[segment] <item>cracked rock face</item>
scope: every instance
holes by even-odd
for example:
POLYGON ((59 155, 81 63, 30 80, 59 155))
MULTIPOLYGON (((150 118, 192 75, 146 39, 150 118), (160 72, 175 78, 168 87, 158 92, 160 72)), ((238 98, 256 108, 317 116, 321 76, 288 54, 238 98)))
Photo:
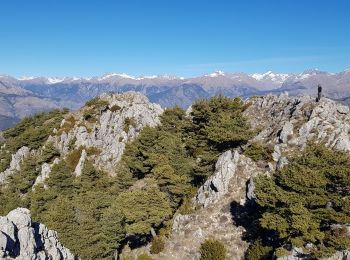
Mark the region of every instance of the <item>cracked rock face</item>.
POLYGON ((45 259, 71 260, 75 259, 73 254, 58 241, 57 233, 55 231, 49 230, 43 224, 32 222, 29 210, 24 208, 18 208, 13 210, 6 216, 0 218, 0 259, 19 259, 28 260, 33 259, 47 260, 45 259))
MULTIPOLYGON (((72 129, 68 133, 64 132, 59 136, 51 137, 49 141, 53 141, 64 156, 70 151, 70 143, 73 142, 75 147, 82 146, 86 148, 94 147, 100 150, 100 154, 95 159, 95 164, 101 168, 110 172, 115 170, 115 166, 121 158, 125 147, 126 142, 136 137, 143 127, 148 126, 155 126, 160 123, 159 116, 163 111, 161 107, 157 104, 150 103, 147 97, 139 93, 133 92, 129 92, 121 94, 102 94, 99 100, 107 101, 109 105, 105 108, 100 110, 96 118, 96 122, 89 126, 83 120, 82 111, 78 111, 75 115, 77 121, 72 129), (134 122, 126 127, 126 119, 132 119, 134 122)), ((79 167, 74 174, 80 175, 79 167)))
POLYGON ((258 130, 259 134, 252 140, 275 146, 274 147, 273 160, 278 163, 282 156, 292 150, 299 150, 304 148, 309 141, 322 142, 328 147, 344 151, 350 151, 350 138, 349 134, 350 126, 350 113, 348 107, 331 100, 324 98, 319 102, 315 102, 314 98, 307 96, 290 97, 286 94, 277 96, 270 95, 246 100, 250 105, 244 112, 254 129, 258 130))
POLYGON ((196 203, 199 205, 203 205, 204 208, 220 199, 223 195, 227 193, 230 180, 234 175, 236 170, 238 159, 239 161, 239 153, 236 151, 233 152, 229 150, 225 152, 219 157, 215 167, 215 171, 213 175, 202 185, 198 191, 196 198, 196 203))
POLYGON ((209 192, 210 199, 203 203, 207 202, 206 207, 201 207, 191 214, 187 215, 176 214, 173 222, 172 233, 169 238, 165 242, 165 249, 157 256, 152 255, 153 259, 162 260, 172 259, 177 260, 196 260, 200 259, 199 249, 201 244, 205 239, 214 238, 222 242, 225 246, 228 252, 228 259, 244 259, 245 250, 247 249, 248 243, 242 239, 244 228, 240 226, 236 226, 232 213, 235 209, 237 205, 243 205, 246 200, 246 184, 248 180, 258 174, 262 174, 263 170, 259 168, 255 162, 243 155, 239 155, 238 152, 227 151, 220 156, 215 174, 218 177, 210 179, 216 184, 219 189, 219 196, 213 194, 210 188, 209 182, 204 184, 200 190, 209 192))
POLYGON ((12 157, 9 168, 5 170, 6 171, 0 173, 0 184, 2 184, 7 180, 5 179, 16 171, 20 170, 20 165, 23 161, 29 154, 30 153, 30 149, 28 147, 24 146, 23 146, 14 154, 12 154, 12 157))
MULTIPOLYGON (((52 164, 44 163, 42 164, 41 168, 41 172, 39 176, 38 175, 33 186, 33 188, 37 185, 43 183, 48 178, 50 173, 53 166, 54 165, 59 163, 57 162, 61 161, 57 158, 56 157, 52 164)), ((47 187, 45 186, 44 186, 45 188, 47 187)))

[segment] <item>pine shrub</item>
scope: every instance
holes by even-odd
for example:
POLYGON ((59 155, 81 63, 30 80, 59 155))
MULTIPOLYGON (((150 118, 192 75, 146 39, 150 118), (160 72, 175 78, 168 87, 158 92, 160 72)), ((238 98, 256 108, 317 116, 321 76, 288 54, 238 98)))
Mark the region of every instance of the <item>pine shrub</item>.
POLYGON ((226 251, 225 247, 223 243, 217 240, 212 239, 208 239, 201 244, 200 251, 201 256, 200 259, 203 260, 225 260, 226 258, 226 251))
POLYGON ((160 236, 156 236, 158 237, 154 237, 151 244, 150 252, 153 254, 158 254, 163 251, 165 244, 163 238, 160 236))

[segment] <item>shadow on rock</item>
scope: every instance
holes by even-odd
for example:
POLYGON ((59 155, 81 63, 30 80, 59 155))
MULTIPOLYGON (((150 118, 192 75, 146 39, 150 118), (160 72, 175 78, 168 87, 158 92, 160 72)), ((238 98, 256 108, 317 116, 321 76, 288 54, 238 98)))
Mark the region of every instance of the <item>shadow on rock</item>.
POLYGON ((243 234, 242 238, 244 241, 251 242, 255 240, 259 235, 259 227, 258 223, 259 219, 259 213, 258 206, 253 202, 248 201, 248 202, 241 206, 238 202, 234 201, 233 201, 230 206, 230 210, 233 221, 236 226, 240 226, 244 228, 245 230, 244 234, 243 234))

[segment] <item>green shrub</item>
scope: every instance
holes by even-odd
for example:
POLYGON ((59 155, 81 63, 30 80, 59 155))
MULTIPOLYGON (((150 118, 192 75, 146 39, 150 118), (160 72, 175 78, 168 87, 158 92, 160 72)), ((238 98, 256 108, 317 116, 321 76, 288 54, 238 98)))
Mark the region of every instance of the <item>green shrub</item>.
POLYGON ((226 250, 224 244, 217 240, 212 239, 208 239, 201 244, 200 251, 201 256, 200 259, 203 260, 225 260, 226 258, 226 250))
POLYGON ((164 239, 160 236, 156 236, 158 237, 154 237, 151 244, 150 252, 153 254, 158 254, 164 250, 164 245, 165 247, 164 239))
MULTIPOLYGON (((289 255, 290 253, 290 252, 282 247, 280 247, 276 249, 275 252, 275 256, 279 258, 280 257, 284 257, 289 255)), ((271 259, 270 257, 269 259, 271 259)))
POLYGON ((88 147, 87 149, 86 147, 86 152, 88 156, 95 155, 97 156, 101 154, 102 151, 100 151, 102 150, 96 147, 88 147))
POLYGON ((259 176, 255 179, 256 190, 255 188, 256 201, 260 208, 261 216, 258 222, 263 230, 267 230, 274 234, 273 240, 277 241, 281 246, 291 247, 289 246, 301 247, 308 243, 313 243, 315 247, 312 252, 314 257, 326 256, 337 250, 342 250, 350 247, 350 237, 340 237, 338 231, 330 229, 330 224, 338 224, 343 225, 350 222, 349 208, 350 202, 349 198, 350 174, 350 155, 345 152, 336 151, 326 148, 322 145, 309 144, 299 156, 290 159, 290 163, 271 177, 259 176))
POLYGON ((179 209, 178 210, 179 213, 183 215, 185 215, 192 214, 194 211, 192 200, 191 198, 187 197, 186 196, 183 200, 183 201, 179 209))
POLYGON ((152 260, 154 259, 147 254, 148 253, 144 253, 140 255, 137 257, 137 260, 152 260))
POLYGON ((247 251, 246 255, 246 259, 249 260, 268 260, 272 259, 273 249, 271 246, 263 246, 261 242, 262 241, 255 241, 254 243, 250 245, 247 251))
POLYGON ((102 100, 98 97, 96 97, 86 102, 85 106, 96 108, 101 108, 105 107, 109 105, 109 102, 105 100, 102 100))
POLYGON ((272 161, 272 155, 273 151, 271 148, 264 146, 259 143, 252 143, 245 149, 244 154, 245 155, 251 158, 252 160, 257 161, 263 160, 266 161, 272 161))
POLYGON ((74 117, 75 116, 68 116, 70 117, 66 118, 64 123, 60 129, 58 130, 57 135, 61 135, 63 132, 67 133, 72 129, 74 128, 76 121, 74 117))
POLYGON ((145 188, 125 191, 119 195, 115 203, 116 207, 119 207, 122 213, 125 217, 126 229, 127 233, 131 235, 146 235, 150 234, 152 228, 157 228, 166 220, 170 217, 172 212, 166 195, 159 190, 154 184, 148 183, 145 188), (131 208, 130 205, 134 205, 131 208))
POLYGON ((52 143, 47 143, 43 149, 42 149, 40 157, 40 162, 44 162, 49 163, 53 161, 56 158, 60 156, 60 152, 55 148, 53 143, 51 142, 52 143))
POLYGON ((6 144, 6 148, 0 151, 0 172, 4 171, 9 166, 11 159, 11 154, 15 153, 20 147, 26 146, 32 149, 37 149, 41 147, 52 133, 55 128, 58 129, 65 113, 67 113, 67 110, 51 110, 53 111, 38 114, 25 118, 21 121, 13 128, 7 130, 3 132, 3 136, 7 139, 3 144, 6 144))
POLYGON ((110 109, 113 113, 114 112, 121 110, 121 107, 117 105, 113 105, 110 109))
POLYGON ((75 170, 76 166, 77 166, 80 159, 82 153, 83 147, 79 147, 78 149, 75 149, 68 154, 65 159, 69 168, 73 171, 75 170))
POLYGON ((123 130, 127 133, 129 132, 130 128, 130 127, 134 127, 135 129, 136 125, 136 122, 134 118, 127 117, 126 119, 125 117, 123 130))
POLYGON ((83 114, 83 116, 84 120, 85 120, 91 123, 95 123, 97 121, 96 117, 96 113, 91 107, 90 109, 86 109, 83 114))

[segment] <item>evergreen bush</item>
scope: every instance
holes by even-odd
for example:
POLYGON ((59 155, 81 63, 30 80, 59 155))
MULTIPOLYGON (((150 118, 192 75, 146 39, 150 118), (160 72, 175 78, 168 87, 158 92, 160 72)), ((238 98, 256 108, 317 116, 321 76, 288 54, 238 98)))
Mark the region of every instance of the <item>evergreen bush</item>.
POLYGON ((207 239, 209 240, 205 240, 201 245, 200 250, 201 257, 200 255, 200 260, 225 260, 227 256, 226 255, 226 250, 224 244, 217 240, 211 239, 207 239))

